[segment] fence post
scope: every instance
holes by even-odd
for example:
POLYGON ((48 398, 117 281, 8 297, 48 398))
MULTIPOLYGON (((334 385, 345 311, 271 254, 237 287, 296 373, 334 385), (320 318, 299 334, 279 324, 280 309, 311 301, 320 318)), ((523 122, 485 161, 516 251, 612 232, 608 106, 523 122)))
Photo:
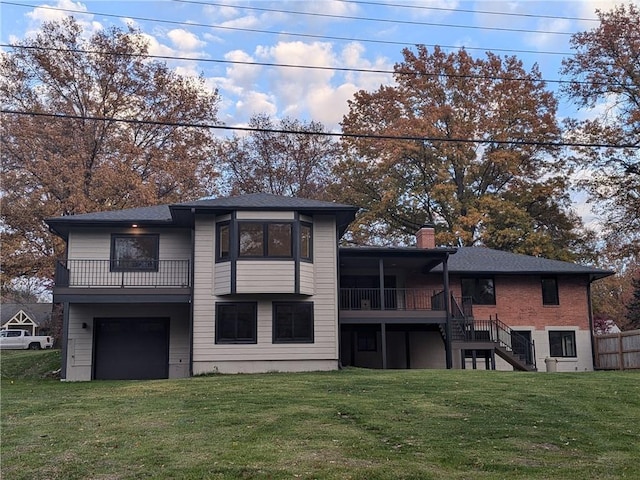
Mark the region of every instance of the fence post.
POLYGON ((620 370, 624 370, 624 357, 623 340, 622 333, 618 333, 618 338, 619 358, 619 364, 620 370))

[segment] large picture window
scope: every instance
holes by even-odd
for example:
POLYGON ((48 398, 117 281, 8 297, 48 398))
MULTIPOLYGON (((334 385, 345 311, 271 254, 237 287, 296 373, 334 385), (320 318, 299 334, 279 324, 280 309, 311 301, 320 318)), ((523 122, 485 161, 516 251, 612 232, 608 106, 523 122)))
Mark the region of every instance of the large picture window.
POLYGON ((127 234, 114 234, 111 238, 111 271, 158 271, 159 247, 159 236, 155 234, 141 234, 137 235, 127 234))
POLYGON ((268 222, 270 223, 248 222, 241 222, 238 224, 239 234, 239 257, 260 257, 293 258, 292 239, 292 224, 288 223, 268 222))
POLYGON ((543 305, 559 305, 559 301, 558 288, 557 278, 553 277, 543 277, 541 281, 543 305))
POLYGON ((314 328, 313 302, 279 302, 273 304, 273 343, 313 343, 314 339, 314 328))
POLYGON ((575 331, 549 331, 550 356, 555 357, 577 357, 576 348, 575 331))
POLYGON ((480 305, 495 305, 495 290, 493 278, 487 277, 477 277, 473 278, 462 278, 462 296, 472 298, 473 304, 480 305))
POLYGON ((224 302, 216 304, 215 333, 215 340, 216 344, 248 344, 257 343, 257 304, 254 302, 244 302, 228 303, 224 302))

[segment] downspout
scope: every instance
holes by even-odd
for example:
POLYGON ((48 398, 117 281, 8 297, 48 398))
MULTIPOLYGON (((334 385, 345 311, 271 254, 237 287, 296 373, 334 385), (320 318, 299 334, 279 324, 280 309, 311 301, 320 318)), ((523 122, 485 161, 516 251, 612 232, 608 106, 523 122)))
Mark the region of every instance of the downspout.
POLYGON ((61 380, 66 380, 67 376, 67 368, 68 360, 67 356, 68 352, 68 348, 67 344, 68 340, 69 318, 69 302, 63 302, 63 313, 62 336, 62 341, 61 356, 62 360, 61 365, 61 380))
POLYGON ((592 363, 594 371, 596 367, 596 355, 595 346, 594 331, 593 316, 591 294, 591 284, 593 279, 590 275, 587 287, 588 316, 590 335, 592 363))
POLYGON ((446 365, 447 369, 453 369, 452 343, 452 329, 451 306, 451 300, 449 280, 448 261, 449 253, 446 253, 443 262, 443 276, 446 317, 446 341, 445 345, 446 365))
POLYGON ((195 282, 195 208, 192 208, 191 211, 193 219, 193 225, 191 229, 191 242, 192 246, 191 261, 191 267, 190 272, 191 280, 190 311, 190 316, 189 321, 190 325, 189 332, 189 342, 190 346, 189 359, 189 366, 188 371, 189 377, 193 377, 193 361, 194 339, 194 304, 195 282))
MULTIPOLYGON (((336 251, 336 300, 337 324, 337 337, 338 368, 343 369, 342 356, 341 340, 342 336, 340 317, 340 263, 339 244, 340 240, 338 232, 337 218, 335 219, 336 231, 336 241, 335 245, 336 251)), ((313 231, 315 232, 315 228, 313 231)))

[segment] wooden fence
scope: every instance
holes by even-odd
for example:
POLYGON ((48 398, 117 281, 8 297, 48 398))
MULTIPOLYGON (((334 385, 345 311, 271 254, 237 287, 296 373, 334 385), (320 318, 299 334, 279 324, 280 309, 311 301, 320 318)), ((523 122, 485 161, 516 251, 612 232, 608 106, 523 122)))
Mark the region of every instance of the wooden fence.
POLYGON ((629 331, 612 334, 598 335, 594 336, 594 341, 596 369, 611 370, 640 369, 640 330, 629 331))

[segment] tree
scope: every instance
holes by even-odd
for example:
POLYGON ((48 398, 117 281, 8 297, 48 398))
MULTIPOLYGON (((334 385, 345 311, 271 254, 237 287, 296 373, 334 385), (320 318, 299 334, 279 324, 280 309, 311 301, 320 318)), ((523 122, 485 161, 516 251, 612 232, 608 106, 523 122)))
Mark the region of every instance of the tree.
POLYGON ((344 132, 353 135, 421 138, 406 140, 346 137, 343 141, 347 158, 336 168, 341 180, 335 191, 341 201, 362 206, 366 211, 357 219, 352 238, 358 243, 380 237, 407 241, 425 221, 436 223, 436 239, 439 244, 462 245, 487 245, 495 248, 551 257, 570 259, 569 251, 578 240, 579 219, 567 210, 569 203, 564 165, 553 142, 559 141, 560 130, 555 118, 557 102, 542 80, 536 66, 528 73, 515 57, 502 58, 489 52, 484 59, 474 59, 464 50, 447 54, 437 47, 430 53, 425 46, 418 46, 416 52, 404 49, 404 62, 395 66, 395 85, 381 87, 372 93, 361 91, 356 94, 342 123, 344 132))
POLYGON ((147 58, 148 45, 143 36, 135 30, 101 30, 87 38, 77 22, 70 17, 59 22, 45 23, 36 35, 15 45, 11 52, 2 52, 0 59, 0 99, 5 110, 32 114, 3 113, 1 131, 3 188, 1 192, 2 248, 3 253, 2 284, 18 277, 52 277, 53 256, 61 254, 61 244, 48 232, 43 220, 48 217, 142 206, 193 199, 211 192, 215 173, 211 160, 215 143, 211 134, 206 128, 170 126, 166 123, 213 123, 217 115, 218 94, 205 88, 202 79, 179 76, 164 63, 147 58), (55 115, 43 118, 34 114, 55 115))
POLYGON ((255 115, 250 119, 249 128, 256 129, 244 136, 236 135, 220 144, 220 157, 225 163, 225 170, 228 174, 231 192, 235 194, 255 193, 259 192, 316 199, 326 199, 326 187, 331 183, 331 169, 340 151, 338 145, 328 136, 322 134, 327 133, 320 122, 302 122, 288 117, 274 122, 268 115, 255 115))
POLYGON ((586 187, 597 210, 604 217, 607 236, 624 241, 623 255, 640 251, 640 9, 636 4, 620 5, 609 11, 597 11, 600 23, 596 28, 573 35, 570 42, 576 54, 563 60, 562 74, 570 76, 570 82, 564 89, 564 93, 581 108, 591 109, 600 105, 601 113, 596 118, 580 121, 573 119, 567 122, 567 138, 577 141, 616 145, 626 145, 630 148, 576 148, 576 163, 587 171, 580 184, 586 187))
POLYGON ((632 287, 633 291, 632 296, 627 306, 627 310, 625 316, 628 322, 627 326, 633 329, 640 329, 640 275, 637 275, 632 281, 632 287))

